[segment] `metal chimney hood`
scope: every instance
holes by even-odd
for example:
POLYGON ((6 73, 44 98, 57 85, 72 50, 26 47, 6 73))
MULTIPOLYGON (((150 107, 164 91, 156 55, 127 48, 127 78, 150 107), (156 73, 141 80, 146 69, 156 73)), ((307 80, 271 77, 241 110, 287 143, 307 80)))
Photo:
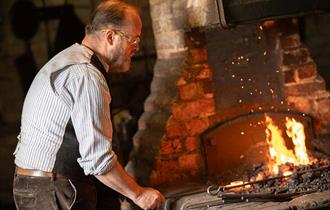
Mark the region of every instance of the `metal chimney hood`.
POLYGON ((240 24, 260 22, 266 20, 300 16, 306 15, 311 13, 326 12, 330 11, 330 0, 216 0, 218 8, 218 13, 220 17, 220 22, 223 28, 229 28, 240 24))

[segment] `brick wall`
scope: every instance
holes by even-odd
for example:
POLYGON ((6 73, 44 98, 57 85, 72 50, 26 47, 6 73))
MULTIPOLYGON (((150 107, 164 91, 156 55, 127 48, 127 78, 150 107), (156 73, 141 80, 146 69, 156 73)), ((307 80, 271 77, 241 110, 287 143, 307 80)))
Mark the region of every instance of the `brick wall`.
POLYGON ((329 57, 330 53, 330 23, 329 25, 330 17, 330 13, 322 13, 322 14, 306 16, 302 19, 303 21, 303 35, 302 40, 308 47, 314 60, 317 65, 319 74, 326 80, 327 90, 330 90, 330 70, 329 72, 330 61, 329 57))
MULTIPOLYGON (((185 42, 187 51, 184 64, 177 82, 177 96, 171 105, 171 110, 170 115, 165 125, 164 133, 160 139, 159 153, 155 158, 155 167, 151 174, 150 181, 152 185, 173 184, 179 182, 183 182, 200 180, 203 176, 205 167, 201 149, 199 136, 202 132, 223 120, 222 114, 217 111, 214 97, 212 77, 212 70, 208 62, 205 41, 205 28, 193 28, 185 32, 185 42)), ((284 94, 285 94, 284 106, 280 109, 284 111, 291 111, 304 113, 313 117, 315 134, 319 137, 330 133, 329 106, 330 101, 329 94, 326 90, 324 81, 318 73, 316 64, 311 57, 309 49, 300 41, 299 30, 297 19, 286 19, 288 20, 267 21, 262 24, 265 37, 276 39, 268 43, 276 43, 274 56, 278 56, 279 64, 280 68, 273 69, 279 71, 283 77, 284 94), (273 36, 266 36, 270 32, 273 36)))
POLYGON ((313 117, 314 123, 314 130, 317 137, 321 137, 330 133, 330 94, 326 89, 326 85, 325 81, 318 72, 317 66, 312 57, 310 50, 307 45, 301 42, 298 32, 298 24, 294 18, 290 27, 290 30, 280 35, 280 44, 282 48, 281 52, 282 54, 282 68, 285 80, 285 91, 287 96, 287 100, 291 109, 307 114, 313 117))
POLYGON ((153 167, 155 157, 159 150, 159 140, 163 134, 166 121, 170 114, 170 105, 177 94, 175 84, 181 70, 185 51, 183 36, 184 16, 180 11, 184 10, 183 5, 181 1, 166 1, 150 0, 150 11, 153 29, 155 36, 155 40, 157 55, 157 60, 154 67, 153 78, 150 89, 151 92, 144 104, 144 112, 139 120, 139 130, 135 135, 133 141, 134 145, 134 149, 131 160, 126 168, 140 183, 145 184, 149 183, 149 177, 153 167))
MULTIPOLYGON (((171 0, 166 1, 160 0, 149 0, 153 29, 155 40, 157 56, 157 60, 154 69, 154 76, 151 85, 151 92, 149 96, 145 101, 144 110, 145 111, 139 120, 139 129, 134 138, 134 149, 130 162, 126 168, 140 183, 147 184, 150 180, 149 178, 153 172, 155 159, 159 154, 160 139, 162 138, 168 123, 167 122, 171 114, 172 107, 171 105, 178 95, 176 84, 182 71, 187 50, 184 36, 185 28, 196 27, 202 25, 211 24, 219 22, 216 10, 215 0, 209 1, 195 1, 181 0, 177 1, 171 0)), ((195 52, 195 59, 199 59, 199 54, 195 52)), ((182 88, 190 89, 188 86, 182 88)), ((192 103, 191 106, 197 106, 192 103)), ((186 97, 190 97, 188 93, 186 97)), ((191 126, 197 126, 192 124, 191 126)))
POLYGON ((172 110, 171 115, 166 123, 164 134, 160 141, 160 154, 156 157, 155 170, 151 177, 151 183, 155 185, 161 183, 170 183, 185 180, 187 181, 192 179, 192 177, 198 177, 202 176, 203 170, 203 161, 200 148, 200 141, 198 135, 210 126, 210 122, 209 117, 215 114, 215 105, 212 87, 212 73, 210 67, 207 62, 207 55, 205 47, 205 38, 202 33, 198 33, 199 32, 193 30, 186 35, 186 45, 188 49, 184 65, 179 79, 176 84, 178 93, 177 97, 171 106, 172 110))

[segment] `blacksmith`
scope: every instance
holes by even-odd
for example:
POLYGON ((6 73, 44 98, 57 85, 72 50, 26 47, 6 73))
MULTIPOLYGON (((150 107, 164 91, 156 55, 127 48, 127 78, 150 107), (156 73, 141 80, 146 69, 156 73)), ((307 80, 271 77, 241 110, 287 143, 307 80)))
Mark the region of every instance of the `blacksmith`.
POLYGON ((111 97, 104 75, 110 72, 124 72, 129 70, 132 56, 139 48, 140 35, 142 25, 140 17, 136 9, 132 6, 121 1, 107 1, 101 2, 86 27, 86 34, 81 44, 74 44, 53 57, 37 74, 25 98, 22 114, 19 141, 14 153, 15 157, 16 171, 14 179, 14 198, 17 209, 49 210, 70 209, 92 210, 96 209, 96 195, 94 183, 91 178, 94 176, 107 186, 126 196, 143 209, 152 209, 158 207, 164 199, 161 193, 153 188, 143 187, 137 184, 123 169, 111 147, 112 129, 109 106, 111 97))

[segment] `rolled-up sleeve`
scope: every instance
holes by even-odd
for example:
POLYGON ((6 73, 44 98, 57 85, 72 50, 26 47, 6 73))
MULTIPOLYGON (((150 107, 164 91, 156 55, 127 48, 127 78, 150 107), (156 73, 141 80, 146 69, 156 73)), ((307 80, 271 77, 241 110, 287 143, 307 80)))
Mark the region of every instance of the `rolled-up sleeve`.
POLYGON ((72 112, 71 117, 75 131, 79 144, 79 151, 81 156, 78 160, 78 162, 83 169, 86 175, 100 175, 105 173, 111 169, 117 160, 117 156, 112 149, 112 125, 110 115, 110 102, 111 98, 109 90, 105 80, 102 74, 92 67, 87 65, 81 65, 74 69, 75 73, 66 87, 71 96, 72 104, 72 112))

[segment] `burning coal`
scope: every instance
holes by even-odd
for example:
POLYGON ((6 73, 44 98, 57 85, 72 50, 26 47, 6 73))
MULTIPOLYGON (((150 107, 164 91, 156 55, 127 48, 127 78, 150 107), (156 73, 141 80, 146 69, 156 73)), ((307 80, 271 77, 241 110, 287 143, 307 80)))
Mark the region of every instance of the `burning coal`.
POLYGON ((250 193, 263 192, 267 191, 272 193, 287 192, 293 193, 298 192, 311 192, 330 189, 330 165, 328 160, 318 160, 308 154, 305 142, 306 138, 304 130, 304 125, 300 122, 293 118, 286 117, 285 122, 285 129, 281 130, 273 121, 271 117, 265 114, 266 138, 268 144, 269 158, 267 163, 263 163, 257 164, 253 171, 248 177, 251 177, 245 181, 235 181, 222 187, 223 190, 250 193), (292 148, 288 148, 287 144, 291 145, 292 148), (285 134, 287 138, 283 138, 285 134))

